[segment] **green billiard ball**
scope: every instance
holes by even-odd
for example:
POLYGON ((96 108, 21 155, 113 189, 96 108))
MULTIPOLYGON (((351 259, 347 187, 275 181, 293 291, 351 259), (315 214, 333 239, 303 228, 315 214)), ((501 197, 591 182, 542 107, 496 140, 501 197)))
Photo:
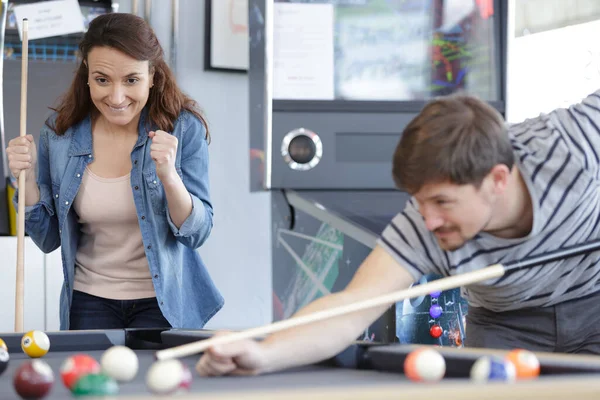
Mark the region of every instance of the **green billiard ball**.
POLYGON ((101 396, 114 395, 118 394, 119 389, 116 380, 106 375, 99 373, 94 374, 87 374, 78 379, 71 391, 76 396, 101 396))

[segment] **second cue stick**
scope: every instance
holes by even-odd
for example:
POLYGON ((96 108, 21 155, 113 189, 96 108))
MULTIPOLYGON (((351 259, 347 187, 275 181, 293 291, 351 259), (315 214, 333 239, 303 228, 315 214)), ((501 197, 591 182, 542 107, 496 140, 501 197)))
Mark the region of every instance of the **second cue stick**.
POLYGON ((397 302, 407 299, 427 295, 433 292, 448 290, 491 279, 500 277, 508 273, 564 258, 571 257, 600 249, 600 240, 589 242, 557 250, 541 255, 529 257, 519 261, 510 262, 505 264, 495 264, 479 270, 444 278, 427 283, 355 303, 284 320, 267 325, 238 332, 197 341, 163 350, 157 351, 155 355, 157 360, 183 357, 199 353, 212 346, 229 343, 240 340, 259 337, 295 327, 328 319, 346 314, 397 302))
MULTIPOLYGON (((15 308, 15 332, 23 332, 24 312, 24 243, 25 225, 24 221, 25 215, 25 195, 26 175, 25 171, 20 171, 18 179, 18 188, 19 192, 18 199, 17 226, 17 254, 16 277, 15 308)), ((23 18, 22 25, 22 60, 21 83, 20 133, 20 137, 26 137, 27 101, 28 52, 28 20, 23 18)))

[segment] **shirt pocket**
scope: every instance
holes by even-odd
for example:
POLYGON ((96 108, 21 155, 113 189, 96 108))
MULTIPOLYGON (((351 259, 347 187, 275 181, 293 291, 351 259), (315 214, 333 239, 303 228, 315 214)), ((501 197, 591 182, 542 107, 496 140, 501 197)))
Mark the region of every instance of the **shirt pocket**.
POLYGON ((151 170, 143 173, 146 185, 148 192, 149 199, 153 209, 153 213, 161 215, 165 213, 166 207, 166 197, 163 185, 157 175, 155 170, 151 170))

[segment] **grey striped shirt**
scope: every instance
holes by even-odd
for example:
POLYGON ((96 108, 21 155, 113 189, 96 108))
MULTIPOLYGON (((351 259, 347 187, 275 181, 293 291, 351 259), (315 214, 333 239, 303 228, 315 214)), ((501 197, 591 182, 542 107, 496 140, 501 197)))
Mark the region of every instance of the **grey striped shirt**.
MULTIPOLYGON (((529 188, 534 207, 533 229, 526 238, 504 239, 482 232, 456 251, 444 251, 439 247, 433 234, 428 231, 413 199, 407 204, 404 211, 397 215, 385 229, 377 243, 386 250, 417 279, 426 274, 453 275, 483 268, 493 264, 521 259, 525 257, 544 253, 563 247, 600 238, 600 91, 596 91, 580 103, 566 109, 562 109, 510 126, 509 131, 519 169, 529 188)), ((538 306, 548 306, 592 293, 600 289, 600 251, 562 260, 506 275, 500 278, 462 288, 462 293, 471 306, 485 307, 493 311, 501 311, 538 306)))

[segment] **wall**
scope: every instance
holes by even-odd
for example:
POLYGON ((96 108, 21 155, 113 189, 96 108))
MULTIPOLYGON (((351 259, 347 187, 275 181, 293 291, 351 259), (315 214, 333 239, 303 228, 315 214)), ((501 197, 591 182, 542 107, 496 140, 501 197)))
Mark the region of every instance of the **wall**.
POLYGON ((514 38, 511 43, 508 63, 507 92, 507 118, 509 122, 516 123, 551 111, 556 108, 567 107, 577 102, 600 88, 600 49, 597 43, 597 33, 600 29, 600 15, 597 20, 563 27, 514 38))
POLYGON ((600 3, 596 0, 571 0, 567 1, 561 0, 509 0, 514 1, 515 15, 514 33, 516 37, 529 34, 552 30, 571 25, 593 21, 600 18, 600 3))

